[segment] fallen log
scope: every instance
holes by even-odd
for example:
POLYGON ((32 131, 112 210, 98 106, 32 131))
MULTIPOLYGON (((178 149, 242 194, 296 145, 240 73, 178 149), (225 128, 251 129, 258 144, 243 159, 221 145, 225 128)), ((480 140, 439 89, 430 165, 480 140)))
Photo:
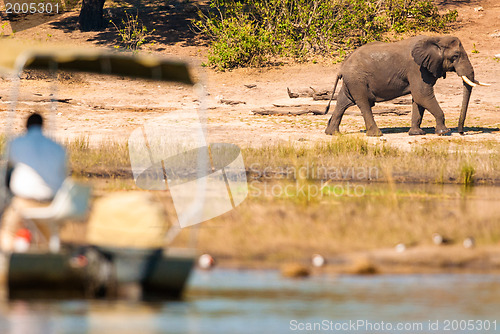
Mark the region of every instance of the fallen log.
POLYGON ((396 109, 385 109, 383 110, 373 110, 373 114, 378 115, 385 115, 394 114, 398 116, 405 115, 409 114, 411 111, 406 109, 402 110, 396 109))
MULTIPOLYGON (((392 114, 395 115, 400 116, 409 114, 412 111, 406 109, 402 110, 396 109, 392 108, 394 109, 378 109, 372 110, 373 115, 381 115, 383 116, 392 114)), ((355 109, 351 110, 346 110, 344 114, 345 115, 349 115, 360 116, 362 115, 360 111, 355 109)))
POLYGON ((259 110, 252 110, 252 113, 259 115, 268 115, 289 116, 296 116, 308 114, 319 115, 324 115, 324 111, 320 111, 315 109, 308 108, 307 106, 282 106, 278 105, 274 107, 280 108, 279 110, 273 109, 262 108, 259 110))
POLYGON ((225 99, 221 99, 219 102, 219 103, 224 104, 231 105, 246 104, 246 102, 245 101, 231 100, 225 99))
MULTIPOLYGON (((287 86, 287 90, 288 96, 291 98, 308 97, 314 98, 312 99, 316 101, 321 100, 330 100, 332 92, 331 90, 325 89, 317 89, 313 87, 309 87, 304 89, 296 89, 292 90, 288 87, 287 86)), ((337 95, 334 95, 333 101, 337 99, 337 95)))

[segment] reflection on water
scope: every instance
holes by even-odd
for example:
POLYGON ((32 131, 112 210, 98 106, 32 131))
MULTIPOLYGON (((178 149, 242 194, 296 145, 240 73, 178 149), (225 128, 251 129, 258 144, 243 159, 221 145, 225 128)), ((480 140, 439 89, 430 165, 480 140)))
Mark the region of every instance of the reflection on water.
POLYGON ((290 333, 290 322, 293 318, 300 322, 319 322, 323 320, 342 321, 362 319, 375 322, 426 322, 433 320, 456 319, 487 319, 500 321, 500 279, 494 275, 463 274, 459 275, 444 274, 438 275, 387 275, 366 277, 350 276, 318 276, 303 280, 282 279, 276 271, 243 271, 219 269, 211 272, 195 272, 190 281, 190 287, 184 301, 154 304, 98 301, 32 302, 17 301, 0 303, 0 333, 16 334, 81 333, 141 333, 145 334, 164 333, 290 333))

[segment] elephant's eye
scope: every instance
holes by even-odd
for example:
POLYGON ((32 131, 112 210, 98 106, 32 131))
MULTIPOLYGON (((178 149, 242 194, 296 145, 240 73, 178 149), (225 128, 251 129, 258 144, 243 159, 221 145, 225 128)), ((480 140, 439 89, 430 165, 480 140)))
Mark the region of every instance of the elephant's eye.
POLYGON ((453 55, 455 56, 451 56, 453 57, 451 59, 453 63, 459 56, 457 55, 453 55))

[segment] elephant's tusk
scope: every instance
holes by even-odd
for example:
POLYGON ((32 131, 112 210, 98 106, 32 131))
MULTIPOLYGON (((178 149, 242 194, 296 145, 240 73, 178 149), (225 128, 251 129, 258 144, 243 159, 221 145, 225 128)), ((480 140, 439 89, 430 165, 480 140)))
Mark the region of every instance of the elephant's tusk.
POLYGON ((484 83, 477 81, 477 85, 478 84, 482 86, 491 86, 491 84, 484 83))
POLYGON ((461 77, 465 83, 466 82, 469 86, 473 87, 477 86, 477 84, 473 82, 468 78, 465 76, 461 76, 461 77))

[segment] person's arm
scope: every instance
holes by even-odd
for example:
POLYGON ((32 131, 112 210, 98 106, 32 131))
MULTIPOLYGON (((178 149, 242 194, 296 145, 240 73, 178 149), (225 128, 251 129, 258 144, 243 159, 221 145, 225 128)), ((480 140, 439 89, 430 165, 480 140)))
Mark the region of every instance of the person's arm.
POLYGON ((11 179, 14 169, 15 162, 13 155, 13 142, 11 142, 7 148, 8 150, 7 158, 7 162, 5 178, 5 184, 6 188, 10 190, 10 187, 11 179))
POLYGON ((7 168, 5 182, 5 184, 8 189, 10 189, 10 184, 12 173, 14 169, 12 165, 9 163, 8 162, 7 168))

